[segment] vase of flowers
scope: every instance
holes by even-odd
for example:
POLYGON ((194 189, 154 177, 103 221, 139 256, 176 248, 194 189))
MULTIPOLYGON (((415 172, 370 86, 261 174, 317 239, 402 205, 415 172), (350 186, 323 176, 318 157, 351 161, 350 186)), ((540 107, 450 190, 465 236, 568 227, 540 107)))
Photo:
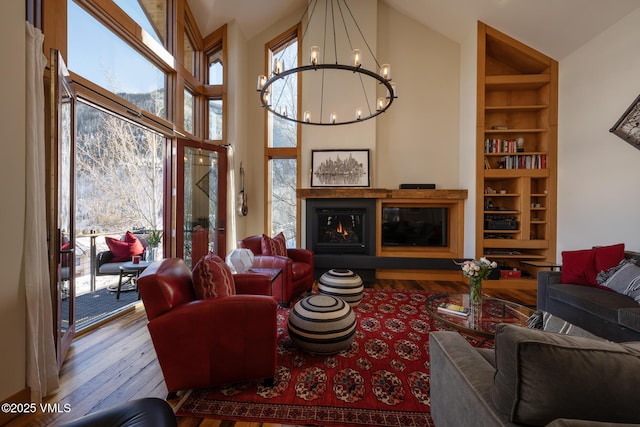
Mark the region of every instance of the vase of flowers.
POLYGON ((460 264, 464 275, 470 279, 470 288, 469 295, 470 303, 474 305, 481 305, 482 301, 482 280, 487 278, 492 270, 497 267, 497 263, 491 261, 483 257, 478 260, 467 260, 460 264))

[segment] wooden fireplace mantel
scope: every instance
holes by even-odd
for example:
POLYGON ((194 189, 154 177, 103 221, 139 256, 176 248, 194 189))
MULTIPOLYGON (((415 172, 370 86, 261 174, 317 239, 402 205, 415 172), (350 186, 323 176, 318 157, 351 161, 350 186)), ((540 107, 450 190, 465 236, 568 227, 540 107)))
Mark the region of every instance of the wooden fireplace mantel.
POLYGON ((430 190, 422 189, 418 190, 408 189, 398 189, 362 188, 332 188, 303 188, 297 189, 297 196, 302 199, 313 198, 359 198, 382 199, 423 199, 460 200, 467 199, 468 191, 460 189, 434 189, 430 190))
POLYGON ((464 205, 469 193, 466 189, 391 189, 369 188, 311 188, 297 189, 297 196, 302 199, 376 199, 376 241, 375 256, 370 258, 360 255, 341 255, 337 257, 329 255, 316 255, 316 266, 330 268, 353 268, 356 262, 369 263, 375 268, 376 277, 382 279, 417 279, 440 280, 462 280, 461 269, 450 260, 461 259, 463 255, 464 239, 464 205), (448 211, 448 247, 386 247, 381 244, 382 210, 386 207, 446 207, 448 211), (416 267, 418 260, 432 266, 427 268, 416 267), (331 257, 325 267, 323 257, 331 257), (447 268, 443 269, 444 264, 447 268))

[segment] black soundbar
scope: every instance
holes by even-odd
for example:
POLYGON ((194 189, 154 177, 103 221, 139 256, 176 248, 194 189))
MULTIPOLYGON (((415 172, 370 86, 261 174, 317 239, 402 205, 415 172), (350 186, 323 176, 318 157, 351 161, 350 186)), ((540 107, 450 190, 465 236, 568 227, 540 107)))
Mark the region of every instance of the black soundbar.
POLYGON ((400 184, 400 189, 435 189, 437 185, 433 184, 400 184))

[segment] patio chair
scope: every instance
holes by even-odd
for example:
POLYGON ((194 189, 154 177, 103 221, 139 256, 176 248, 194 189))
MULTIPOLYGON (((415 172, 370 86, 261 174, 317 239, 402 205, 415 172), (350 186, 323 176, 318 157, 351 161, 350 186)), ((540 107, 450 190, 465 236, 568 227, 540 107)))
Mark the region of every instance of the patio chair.
POLYGON ((134 290, 136 286, 135 282, 141 270, 136 268, 132 269, 123 267, 125 263, 131 262, 133 256, 139 255, 143 260, 147 258, 150 250, 146 234, 134 233, 128 231, 118 240, 105 236, 105 241, 110 249, 105 251, 100 252, 96 255, 95 266, 95 276, 119 276, 117 285, 113 284, 108 287, 109 291, 116 292, 116 299, 120 299, 120 293, 123 291, 134 290))

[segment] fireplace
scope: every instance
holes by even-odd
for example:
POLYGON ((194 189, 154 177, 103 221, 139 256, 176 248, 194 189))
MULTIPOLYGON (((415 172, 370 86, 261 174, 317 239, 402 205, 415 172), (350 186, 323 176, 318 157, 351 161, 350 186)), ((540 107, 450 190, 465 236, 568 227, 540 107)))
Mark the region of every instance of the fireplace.
POLYGON ((375 200, 369 199, 307 199, 306 229, 307 235, 307 248, 311 248, 316 254, 353 254, 372 255, 375 250, 375 200))

